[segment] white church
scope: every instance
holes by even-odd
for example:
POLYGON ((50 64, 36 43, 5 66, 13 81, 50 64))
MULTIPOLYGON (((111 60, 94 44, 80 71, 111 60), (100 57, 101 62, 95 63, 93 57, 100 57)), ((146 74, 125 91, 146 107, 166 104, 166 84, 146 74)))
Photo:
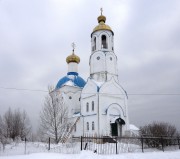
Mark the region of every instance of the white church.
POLYGON ((114 51, 114 34, 112 30, 106 23, 106 19, 101 10, 101 15, 97 18, 99 23, 93 30, 91 34, 91 53, 89 57, 89 62, 90 72, 87 81, 80 77, 78 73, 78 64, 80 63, 80 59, 76 54, 75 56, 74 47, 72 54, 65 59, 68 65, 68 70, 67 75, 59 80, 53 92, 57 94, 63 94, 63 99, 65 104, 68 108, 68 117, 72 124, 70 128, 68 128, 69 133, 73 136, 93 135, 104 136, 121 136, 126 135, 129 130, 128 108, 127 101, 127 95, 126 91, 122 88, 119 82, 118 75, 117 57, 114 51))

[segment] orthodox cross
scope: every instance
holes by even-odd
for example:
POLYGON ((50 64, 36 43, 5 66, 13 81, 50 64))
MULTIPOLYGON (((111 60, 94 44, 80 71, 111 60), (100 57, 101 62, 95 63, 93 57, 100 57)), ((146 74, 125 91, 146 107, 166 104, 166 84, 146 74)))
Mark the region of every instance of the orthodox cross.
POLYGON ((101 14, 102 16, 103 9, 104 8, 100 8, 101 14))
POLYGON ((73 50, 73 54, 76 46, 74 42, 73 42, 71 46, 72 46, 73 50))

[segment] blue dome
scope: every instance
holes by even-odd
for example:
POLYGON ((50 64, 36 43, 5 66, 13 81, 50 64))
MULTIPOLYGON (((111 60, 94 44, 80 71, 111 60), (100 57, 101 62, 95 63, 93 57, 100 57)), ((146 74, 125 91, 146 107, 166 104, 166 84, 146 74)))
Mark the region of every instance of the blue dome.
POLYGON ((56 86, 56 89, 60 88, 64 85, 67 83, 67 85, 69 84, 66 82, 70 82, 69 81, 75 86, 77 86, 83 88, 85 86, 86 82, 79 76, 78 77, 78 73, 74 72, 68 72, 67 76, 64 77, 59 80, 56 86))

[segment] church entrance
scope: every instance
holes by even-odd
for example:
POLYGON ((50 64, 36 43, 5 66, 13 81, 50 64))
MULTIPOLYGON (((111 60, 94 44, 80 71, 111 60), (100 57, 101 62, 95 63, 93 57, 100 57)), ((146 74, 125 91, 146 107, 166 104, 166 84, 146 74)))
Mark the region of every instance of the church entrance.
POLYGON ((111 135, 114 136, 122 136, 122 125, 126 124, 125 123, 125 121, 123 119, 119 118, 117 118, 114 123, 111 123, 111 135))
POLYGON ((111 126, 111 132, 112 136, 118 136, 118 134, 117 123, 112 123, 111 126))

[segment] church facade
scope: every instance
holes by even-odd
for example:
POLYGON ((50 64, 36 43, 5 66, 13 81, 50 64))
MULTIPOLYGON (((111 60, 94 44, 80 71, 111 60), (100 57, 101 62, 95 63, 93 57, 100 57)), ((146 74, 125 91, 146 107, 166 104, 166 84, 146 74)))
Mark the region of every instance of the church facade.
POLYGON ((60 94, 63 96, 63 100, 65 104, 68 108, 68 118, 71 124, 67 131, 73 136, 91 135, 112 136, 123 136, 128 132, 129 128, 128 108, 127 101, 128 97, 126 92, 119 83, 118 75, 117 58, 116 54, 114 52, 114 34, 112 30, 106 23, 106 17, 101 14, 98 18, 98 24, 93 30, 91 34, 91 53, 89 58, 89 62, 90 72, 87 81, 80 77, 78 73, 78 66, 80 59, 74 52, 74 48, 71 55, 66 58, 66 62, 68 63, 68 71, 67 75, 59 80, 54 91, 53 91, 56 95, 60 94))

